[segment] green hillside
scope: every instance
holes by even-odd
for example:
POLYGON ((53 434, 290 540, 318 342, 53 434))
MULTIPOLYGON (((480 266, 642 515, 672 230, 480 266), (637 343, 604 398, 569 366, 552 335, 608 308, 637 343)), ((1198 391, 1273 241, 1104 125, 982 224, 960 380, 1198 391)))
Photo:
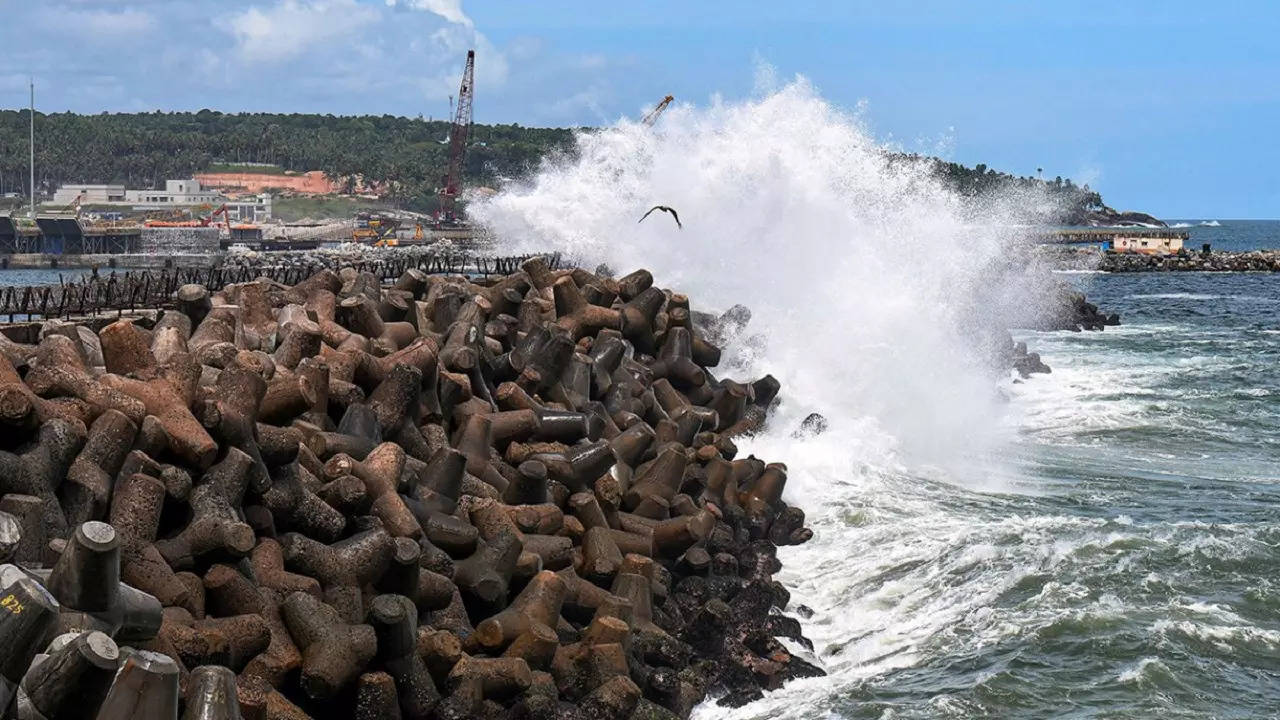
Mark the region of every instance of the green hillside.
MULTIPOLYGON (((62 183, 121 183, 134 188, 161 186, 166 179, 189 177, 195 172, 230 170, 268 174, 320 169, 336 179, 358 175, 389 188, 387 204, 426 212, 435 208, 434 190, 440 185, 448 155, 447 122, 390 116, 342 116, 307 114, 222 113, 203 109, 198 112, 107 113, 88 115, 65 113, 36 115, 37 146, 36 151, 37 186, 46 197, 62 183)), ((574 129, 475 124, 464 170, 470 183, 493 184, 496 177, 516 175, 533 167, 546 153, 571 148, 574 129)), ((1040 185, 1064 206, 1064 221, 1078 220, 1105 209, 1098 193, 1059 178, 1049 182, 1001 173, 981 165, 973 168, 938 160, 938 173, 964 195, 978 195, 1014 185, 1040 185)), ((26 110, 0 110, 0 173, 7 188, 24 186, 28 170, 28 116, 26 110)))

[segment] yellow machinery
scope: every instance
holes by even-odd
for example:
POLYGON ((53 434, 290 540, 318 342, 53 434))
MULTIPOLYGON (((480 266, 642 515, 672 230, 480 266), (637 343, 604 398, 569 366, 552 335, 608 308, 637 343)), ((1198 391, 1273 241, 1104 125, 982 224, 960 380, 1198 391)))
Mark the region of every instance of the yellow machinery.
POLYGON ((393 246, 397 243, 395 233, 400 224, 397 220, 367 213, 359 213, 356 218, 355 226, 352 237, 354 242, 366 242, 375 244, 379 246, 393 246))

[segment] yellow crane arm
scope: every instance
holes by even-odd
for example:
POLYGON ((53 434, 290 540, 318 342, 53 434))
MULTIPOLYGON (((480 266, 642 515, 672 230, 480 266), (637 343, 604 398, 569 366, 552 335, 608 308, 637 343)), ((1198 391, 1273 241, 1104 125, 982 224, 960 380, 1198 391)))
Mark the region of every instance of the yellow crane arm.
POLYGON ((667 95, 648 113, 641 120, 642 124, 649 126, 653 126, 659 117, 667 107, 674 99, 672 95, 667 95))

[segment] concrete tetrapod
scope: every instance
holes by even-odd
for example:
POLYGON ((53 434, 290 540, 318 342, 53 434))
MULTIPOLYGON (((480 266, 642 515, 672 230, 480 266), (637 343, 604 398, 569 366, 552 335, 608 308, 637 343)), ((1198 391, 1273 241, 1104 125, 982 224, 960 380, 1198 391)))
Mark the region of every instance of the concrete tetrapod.
POLYGON ((773 638, 801 638, 799 625, 780 613, 790 598, 777 581, 777 545, 805 542, 804 512, 786 502, 786 467, 739 455, 732 436, 761 428, 779 387, 770 376, 753 382, 716 376, 717 347, 745 324, 691 311, 688 296, 662 288, 643 269, 618 279, 533 258, 505 276, 472 279, 407 269, 387 288, 378 274, 350 267, 295 275, 295 286, 260 279, 221 288, 181 287, 172 309, 113 322, 98 333, 69 324, 50 325, 37 344, 0 356, 0 502, 0 559, 18 563, 0 568, 0 642, 17 650, 0 661, 0 699, 24 717, 156 716, 219 719, 558 717, 629 718, 684 717, 709 693, 735 705, 815 669, 773 638))

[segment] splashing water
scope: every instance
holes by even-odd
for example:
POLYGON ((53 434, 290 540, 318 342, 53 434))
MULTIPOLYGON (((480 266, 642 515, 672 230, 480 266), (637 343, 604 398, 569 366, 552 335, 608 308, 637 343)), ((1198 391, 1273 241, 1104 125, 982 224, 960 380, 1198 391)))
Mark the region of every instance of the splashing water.
POLYGON ((729 348, 727 365, 736 375, 776 374, 784 388, 784 406, 774 425, 787 434, 808 411, 824 412, 851 458, 863 456, 868 443, 878 456, 910 457, 951 468, 991 447, 988 430, 998 409, 987 366, 964 334, 959 313, 982 288, 985 270, 1003 254, 1008 238, 988 228, 1015 216, 1004 208, 988 208, 987 230, 976 232, 963 204, 933 177, 926 163, 896 158, 872 140, 857 119, 830 106, 802 79, 758 100, 734 104, 717 102, 707 109, 673 106, 656 129, 629 122, 579 136, 576 156, 549 160, 536 175, 470 207, 470 215, 521 250, 558 248, 589 268, 602 261, 619 272, 648 267, 662 286, 688 293, 698 309, 721 310, 740 302, 751 308, 754 339, 729 348), (671 216, 658 212, 637 224, 645 210, 660 204, 674 207, 685 227, 678 230, 671 216))
POLYGON ((1101 306, 1124 314, 1126 327, 1101 333, 1043 333, 1032 338, 1057 371, 1002 390, 1012 399, 1002 404, 971 322, 975 311, 997 323, 1016 297, 1037 297, 1034 278, 995 274, 1015 240, 991 229, 1019 223, 1036 198, 1006 198, 973 211, 934 179, 925 164, 890 158, 853 117, 826 104, 803 80, 749 102, 672 108, 655 129, 629 122, 580 136, 575 154, 547 161, 534 175, 472 205, 470 213, 518 250, 560 249, 588 268, 601 261, 620 273, 647 266, 660 284, 689 294, 695 309, 720 310, 741 302, 754 311, 747 335, 729 342, 718 374, 743 379, 771 371, 782 381, 783 404, 764 433, 740 441, 743 451, 789 465, 786 500, 805 509, 816 537, 805 545, 779 551, 785 569, 776 576, 814 614, 802 623, 828 676, 797 681, 733 712, 706 702, 694 714, 701 718, 933 718, 1086 716, 1100 709, 1125 717, 1264 716, 1280 702, 1280 533, 1273 514, 1280 501, 1274 432, 1280 335, 1255 332, 1275 325, 1269 278, 1092 276, 1101 306), (829 431, 815 437, 793 438, 799 419, 815 409, 829 418, 829 431), (1200 296, 1233 298, 1230 312, 1207 313, 1200 296), (686 228, 659 212, 636 224, 649 206, 674 206, 686 228))
MULTIPOLYGON (((934 545, 865 554, 869 543, 888 542, 884 531, 865 532, 897 518, 927 518, 956 542, 964 524, 934 506, 939 488, 925 493, 903 485, 904 477, 932 477, 987 488, 1003 473, 989 474, 1004 440, 997 418, 1002 411, 990 366, 962 317, 989 292, 990 269, 1004 258, 1012 238, 992 228, 1020 223, 1012 202, 986 204, 976 216, 919 161, 905 159, 873 141, 858 119, 831 106, 801 79, 751 102, 672 107, 656 129, 629 122, 579 136, 575 154, 546 161, 536 174, 472 205, 468 213, 516 251, 562 250, 586 268, 602 262, 618 272, 647 267, 660 285, 688 293, 696 309, 720 310, 741 302, 753 311, 748 335, 729 343, 720 371, 743 379, 771 371, 783 384, 783 401, 766 432, 742 442, 744 451, 789 464, 788 502, 804 507, 819 536, 803 548, 784 550, 784 579, 818 614, 807 624, 832 679, 803 682, 742 712, 782 713, 789 695, 910 664, 914 647, 995 589, 976 588, 906 603, 892 586, 858 601, 859 623, 847 622, 854 586, 934 545), (800 418, 815 410, 829 418, 828 432, 802 441, 791 436, 800 418), (659 204, 675 207, 685 229, 660 212, 637 224, 645 210, 659 204), (898 506, 857 509, 868 496, 898 506)), ((725 712, 707 707, 708 718, 725 712)))

